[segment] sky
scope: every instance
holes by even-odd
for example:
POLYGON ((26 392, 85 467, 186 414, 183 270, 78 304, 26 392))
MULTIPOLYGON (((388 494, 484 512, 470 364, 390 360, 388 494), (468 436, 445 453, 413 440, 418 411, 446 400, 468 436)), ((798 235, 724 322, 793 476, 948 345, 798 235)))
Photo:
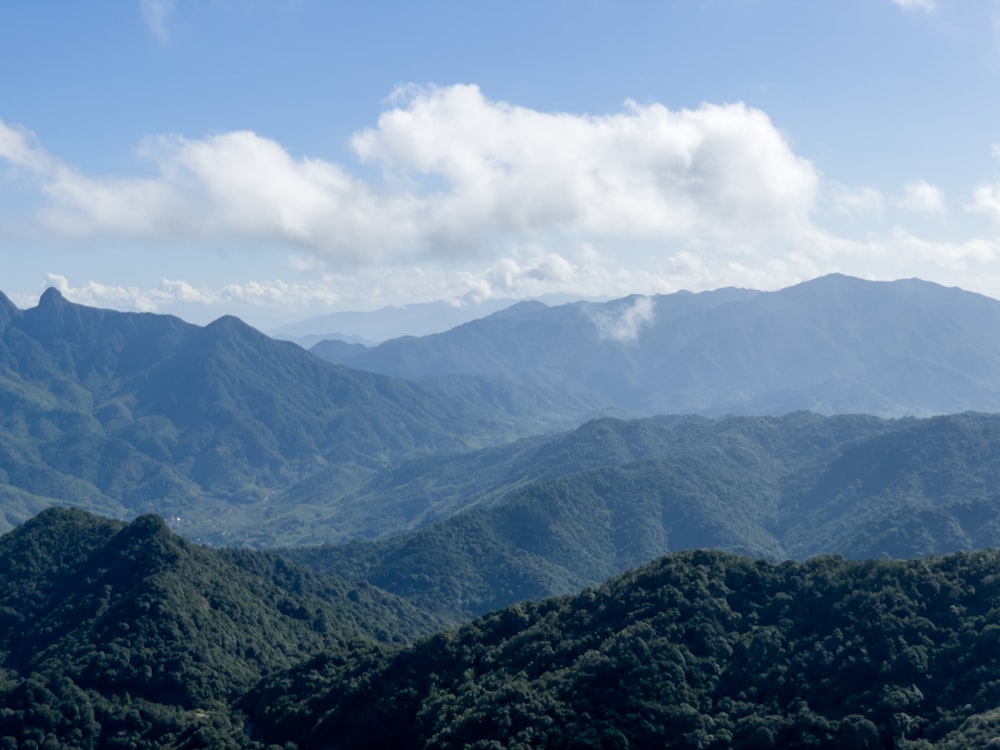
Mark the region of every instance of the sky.
POLYGON ((46 287, 55 287, 71 300, 100 307, 175 314, 199 324, 233 313, 265 331, 322 313, 444 300, 456 305, 556 294, 595 299, 736 286, 772 290, 835 271, 870 279, 922 278, 1000 298, 1000 0, 423 0, 419 2, 312 0, 8 0, 0 5, 0 287, 19 308, 32 307, 46 287))

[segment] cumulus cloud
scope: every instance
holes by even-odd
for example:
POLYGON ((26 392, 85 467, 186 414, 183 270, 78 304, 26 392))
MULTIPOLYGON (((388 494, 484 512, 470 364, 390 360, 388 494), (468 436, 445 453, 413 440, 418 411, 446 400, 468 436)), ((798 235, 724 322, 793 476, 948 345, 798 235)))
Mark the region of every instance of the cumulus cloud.
POLYGON ((49 201, 38 217, 47 229, 68 236, 126 236, 170 243, 230 240, 289 246, 340 263, 436 257, 450 259, 495 255, 518 243, 563 240, 679 241, 690 247, 720 244, 748 248, 798 240, 809 235, 819 178, 811 164, 797 155, 763 112, 740 104, 672 111, 659 104, 628 103, 620 113, 596 116, 541 112, 487 99, 475 85, 400 91, 374 127, 355 134, 350 145, 361 163, 376 167, 377 177, 362 179, 346 167, 323 159, 293 156, 277 142, 248 131, 222 133, 199 139, 166 136, 147 139, 137 152, 154 174, 138 177, 86 175, 45 152, 29 134, 4 125, 0 131, 0 157, 35 177, 49 201))
POLYGON ((641 296, 629 300, 621 300, 615 305, 589 309, 589 316, 594 324, 600 338, 613 340, 622 343, 635 342, 638 338, 642 329, 653 322, 655 315, 653 298, 641 296))
MULTIPOLYGON (((983 215, 1000 223, 1000 182, 980 185, 974 190, 972 203, 964 206, 967 211, 983 215)), ((1000 143, 994 143, 991 147, 992 157, 1000 161, 1000 143)))
POLYGON ((897 227, 885 244, 891 247, 891 252, 911 262, 916 261, 929 263, 941 268, 962 271, 972 268, 977 268, 997 260, 1000 256, 1000 239, 991 240, 980 238, 973 238, 965 241, 945 242, 931 242, 916 236, 897 227))
POLYGON ((1000 183, 982 185, 974 190, 972 203, 966 206, 966 210, 984 215, 1000 223, 1000 183))
POLYGON ((939 188, 922 180, 904 184, 904 192, 897 202, 898 206, 907 210, 922 213, 943 215, 947 213, 947 209, 943 193, 939 188))
POLYGON ((46 276, 46 286, 55 288, 67 298, 77 303, 97 307, 110 307, 145 312, 157 312, 174 304, 180 303, 200 305, 213 305, 220 301, 219 295, 208 290, 198 288, 184 281, 163 279, 157 287, 143 289, 137 286, 110 285, 91 280, 74 287, 66 276, 49 272, 46 276))
POLYGON ((160 44, 165 44, 169 39, 169 32, 167 22, 174 9, 174 0, 140 0, 140 12, 149 30, 160 44))
POLYGON ((0 120, 0 158, 6 161, 11 165, 35 174, 43 174, 53 171, 55 166, 51 159, 30 132, 7 125, 0 120))
POLYGON ((380 166, 387 174, 421 178, 448 186, 428 196, 425 230, 428 241, 458 247, 499 233, 531 236, 560 228, 581 235, 667 238, 722 235, 761 238, 804 225, 812 208, 818 181, 812 165, 794 154, 783 137, 763 112, 738 104, 674 112, 658 104, 642 105, 630 101, 622 113, 597 117, 541 112, 486 99, 476 86, 455 87, 403 92, 404 104, 382 114, 376 127, 356 134, 351 144, 363 161, 380 166))

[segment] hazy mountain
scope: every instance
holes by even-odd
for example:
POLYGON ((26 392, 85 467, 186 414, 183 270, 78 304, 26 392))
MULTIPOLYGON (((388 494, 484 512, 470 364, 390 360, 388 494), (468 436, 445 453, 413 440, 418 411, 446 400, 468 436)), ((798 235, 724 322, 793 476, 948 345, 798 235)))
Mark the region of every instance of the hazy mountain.
POLYGON ((669 556, 580 595, 512 606, 402 650, 361 647, 335 650, 268 681, 242 701, 264 742, 297 742, 300 747, 378 748, 740 748, 897 748, 953 750, 994 747, 1000 734, 1000 713, 997 709, 1000 557, 996 550, 905 562, 851 562, 829 557, 777 566, 706 550, 669 556))
POLYGON ((452 304, 442 301, 407 305, 400 307, 388 306, 372 311, 348 311, 325 314, 283 326, 271 332, 275 338, 291 340, 308 347, 324 339, 338 339, 352 343, 379 343, 388 339, 409 335, 421 336, 444 331, 469 321, 486 316, 514 304, 516 300, 504 299, 491 299, 476 303, 452 304))
POLYGON ((553 307, 527 302, 440 334, 388 341, 374 348, 315 346, 316 355, 361 369, 410 378, 447 373, 488 374, 526 385, 548 385, 623 409, 641 413, 780 414, 799 409, 827 413, 870 413, 889 416, 1000 410, 1000 301, 918 280, 872 282, 834 274, 775 292, 728 289, 702 293, 627 298, 607 303, 578 303, 553 307))
POLYGON ((525 441, 500 449, 406 465, 374 476, 341 514, 346 523, 399 525, 437 519, 407 534, 365 543, 285 551, 294 560, 394 591, 446 616, 471 616, 523 599, 571 592, 668 552, 707 546, 776 560, 834 553, 856 558, 921 556, 1000 545, 1000 416, 973 414, 902 420, 796 413, 784 417, 658 418, 625 422, 605 418, 553 439, 525 441))
MULTIPOLYGON (((230 316, 200 328, 168 316, 99 310, 69 303, 56 290, 48 290, 35 308, 22 311, 0 298, 0 508, 5 528, 54 503, 70 503, 118 518, 153 511, 181 524, 187 533, 207 539, 267 543, 272 533, 258 524, 270 499, 319 471, 337 469, 345 483, 403 458, 482 446, 548 428, 581 407, 579 402, 481 378, 441 378, 418 383, 331 366, 291 343, 274 341, 230 316)), ((308 519, 300 519, 300 530, 308 527, 308 519)))

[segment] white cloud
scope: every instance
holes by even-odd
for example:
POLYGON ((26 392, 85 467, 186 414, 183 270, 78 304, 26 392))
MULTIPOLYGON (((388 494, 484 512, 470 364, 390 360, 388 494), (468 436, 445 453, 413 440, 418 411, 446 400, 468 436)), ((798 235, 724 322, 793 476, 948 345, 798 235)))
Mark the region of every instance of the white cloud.
POLYGON ((939 188, 922 180, 905 184, 903 194, 897 201, 897 205, 902 208, 914 212, 943 215, 947 213, 947 209, 943 193, 939 188))
MULTIPOLYGON (((863 238, 841 237, 817 227, 812 219, 821 199, 827 218, 882 219, 887 200, 912 211, 945 216, 948 208, 940 188, 924 181, 912 182, 891 198, 873 187, 853 188, 822 181, 810 161, 798 156, 764 112, 739 104, 672 111, 658 104, 628 103, 620 112, 599 116, 541 112, 487 99, 475 86, 400 90, 373 126, 351 139, 353 165, 291 153, 278 142, 248 131, 225 132, 196 139, 169 135, 145 139, 136 154, 145 174, 89 175, 47 152, 28 131, 0 122, 0 162, 37 184, 43 206, 35 213, 34 236, 48 241, 81 238, 91 247, 120 237, 118 245, 256 249, 284 261, 274 278, 243 279, 235 263, 231 285, 218 281, 210 288, 175 279, 173 266, 164 266, 171 279, 142 288, 89 281, 78 285, 53 276, 69 298, 88 304, 191 315, 226 312, 299 315, 446 299, 480 299, 565 293, 588 297, 619 297, 733 286, 773 289, 831 271, 883 278, 922 275, 972 287, 1000 258, 996 241, 972 239, 935 243, 867 221, 863 238)), ((1000 220, 1000 183, 980 185, 967 209, 1000 220)))
POLYGON ((929 263, 941 268, 957 271, 979 268, 1000 258, 1000 239, 989 240, 980 238, 974 238, 959 242, 934 242, 925 240, 897 227, 886 242, 890 252, 912 266, 916 262, 929 263))
MULTIPOLYGON (((529 298, 557 292, 581 298, 618 298, 637 294, 645 296, 686 289, 695 291, 730 286, 760 289, 776 289, 835 271, 871 278, 888 279, 917 276, 1000 296, 1000 276, 990 272, 1000 258, 1000 238, 945 242, 929 241, 900 228, 858 242, 826 235, 817 246, 768 258, 680 250, 640 263, 622 263, 614 250, 585 243, 558 254, 530 245, 486 263, 461 268, 410 263, 330 269, 320 263, 308 269, 304 278, 247 280, 211 288, 171 278, 150 287, 122 286, 92 281, 72 285, 64 276, 50 274, 48 282, 74 301, 93 306, 177 314, 192 322, 205 323, 226 313, 235 314, 265 330, 334 310, 370 310, 392 305, 445 300, 455 302, 507 298, 529 298)), ((627 341, 639 335, 654 311, 645 301, 623 303, 618 315, 594 322, 605 335, 627 341)), ((11 299, 24 308, 34 302, 16 294, 11 299)))
POLYGON ((930 13, 935 11, 937 6, 936 0, 892 0, 893 3, 907 11, 911 11, 915 10, 930 13))
POLYGON ((147 26, 159 43, 164 44, 169 40, 169 31, 167 27, 167 22, 174 9, 175 0, 140 0, 140 11, 147 26))
POLYGON ((653 322, 655 315, 653 298, 640 296, 630 300, 624 300, 615 305, 589 309, 589 314, 600 338, 613 340, 622 343, 635 342, 638 338, 642 329, 653 322))
MULTIPOLYGON (((1000 224, 1000 181, 981 185, 974 189, 972 203, 964 206, 966 211, 983 215, 995 221, 1000 224)), ((1000 160, 1000 143, 994 143, 991 147, 991 154, 995 159, 1000 160)))
POLYGON ((984 215, 1000 223, 1000 182, 996 183, 982 185, 975 189, 972 203, 966 206, 966 210, 984 215))
POLYGON ((213 305, 220 301, 220 295, 207 290, 199 289, 184 281, 170 280, 163 280, 157 287, 145 289, 135 286, 110 285, 91 280, 74 287, 65 276, 49 272, 46 276, 46 286, 55 288, 67 298, 76 303, 97 307, 109 307, 144 312, 156 312, 177 303, 201 305, 213 305))
POLYGON ((402 93, 406 103, 381 115, 376 128, 357 133, 352 144, 363 161, 381 166, 387 174, 446 185, 427 196, 425 241, 448 246, 479 245, 496 234, 530 236, 559 229, 579 236, 651 238, 748 238, 757 240, 807 225, 819 180, 810 163, 796 156, 764 113, 740 104, 723 106, 703 105, 696 110, 673 112, 658 104, 644 105, 629 102, 623 113, 597 117, 541 112, 487 100, 475 85, 402 93))
POLYGON ((382 179, 363 180, 341 165, 320 159, 294 157, 278 143, 248 131, 223 133, 196 140, 174 136, 149 138, 138 154, 155 168, 152 177, 88 176, 48 155, 25 133, 4 127, 0 157, 34 176, 50 200, 38 217, 49 231, 76 237, 127 236, 166 243, 249 242, 298 248, 335 262, 365 263, 431 257, 453 260, 503 252, 513 243, 606 240, 681 242, 690 247, 726 246, 747 249, 793 243, 809 235, 819 179, 810 162, 796 155, 764 113, 741 104, 672 111, 658 104, 628 104, 623 112, 599 117, 535 111, 486 99, 475 86, 455 86, 398 93, 394 107, 382 114, 376 127, 357 133, 351 143, 361 161, 381 168, 382 179))
POLYGON ((0 121, 0 158, 14 166, 35 174, 43 174, 53 171, 55 166, 51 158, 37 142, 33 135, 26 131, 12 127, 0 121))

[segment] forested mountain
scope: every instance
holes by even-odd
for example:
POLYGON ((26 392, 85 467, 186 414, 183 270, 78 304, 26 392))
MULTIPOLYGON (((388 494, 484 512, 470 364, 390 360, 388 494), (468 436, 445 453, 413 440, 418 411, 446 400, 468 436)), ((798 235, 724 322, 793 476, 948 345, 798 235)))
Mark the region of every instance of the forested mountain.
MULTIPOLYGON (((561 423, 585 408, 581 403, 481 378, 440 378, 417 383, 350 370, 321 361, 291 343, 274 341, 231 317, 200 328, 168 316, 98 310, 67 302, 56 290, 47 291, 36 308, 20 311, 0 294, 0 527, 7 528, 51 504, 68 503, 120 518, 151 511, 171 519, 192 536, 217 542, 266 544, 275 541, 259 522, 271 498, 320 471, 337 472, 346 484, 396 460, 496 443, 561 423)), ((309 523, 301 518, 291 538, 309 523)))
POLYGON ((390 594, 298 568, 268 553, 217 550, 196 546, 169 531, 160 517, 143 516, 127 525, 78 511, 52 508, 0 539, 0 735, 43 744, 47 736, 63 747, 166 747, 170 738, 237 731, 224 705, 264 677, 346 639, 397 640, 430 631, 441 623, 390 594))
POLYGON ((781 417, 675 417, 625 421, 604 418, 552 439, 523 441, 509 447, 407 465, 376 475, 343 513, 346 518, 371 524, 434 521, 407 534, 364 543, 287 550, 285 554, 302 563, 386 588, 447 616, 473 616, 521 599, 572 592, 670 551, 709 547, 777 560, 835 553, 855 558, 912 557, 1000 545, 1000 416, 975 414, 893 420, 797 413, 781 417))
POLYGON ((1000 552, 984 551, 916 560, 854 562, 831 556, 779 564, 705 550, 671 554, 578 595, 516 604, 462 626, 408 644, 405 639, 433 628, 436 621, 384 591, 306 572, 268 553, 222 551, 194 545, 169 531, 160 519, 144 515, 128 525, 76 511, 51 508, 0 539, 0 745, 5 748, 307 748, 758 748, 765 747, 961 749, 989 745, 1000 733, 1000 649, 1000 552))
POLYGON ((772 748, 896 748, 956 750, 1000 745, 1000 620, 1000 554, 990 551, 903 562, 850 562, 831 557, 777 565, 716 552, 696 551, 669 556, 577 596, 515 605, 402 650, 365 646, 334 650, 267 682, 242 701, 262 740, 295 743, 302 748, 670 748, 682 749, 772 748))
POLYGON ((833 274, 772 293, 733 289, 623 299, 603 304, 581 303, 552 307, 528 302, 440 334, 391 340, 373 348, 316 345, 313 350, 320 356, 357 368, 410 378, 448 373, 487 374, 525 385, 550 386, 635 413, 781 414, 796 410, 893 416, 1000 410, 1000 301, 918 280, 877 283, 833 274))
POLYGON ((105 514, 51 508, 0 538, 0 747, 42 747, 329 747, 967 747, 1000 735, 1000 666, 995 661, 1000 556, 986 551, 908 562, 857 563, 813 555, 910 558, 1000 545, 1000 415, 971 412, 935 417, 844 415, 602 417, 556 433, 600 405, 641 410, 667 403, 714 404, 693 411, 771 410, 821 392, 823 411, 879 401, 889 413, 938 411, 954 404, 992 408, 1000 360, 991 338, 999 302, 914 281, 880 284, 832 276, 776 293, 731 290, 589 306, 520 305, 432 339, 399 341, 357 355, 400 356, 414 381, 330 364, 290 343, 275 342, 231 317, 200 328, 166 316, 125 314, 73 305, 51 290, 29 311, 0 298, 0 510, 8 526, 63 502, 105 514), (343 542, 264 553, 198 546, 191 539, 241 546, 343 542), (491 612, 484 619, 411 646, 410 639, 491 612), (663 559, 576 597, 558 599, 672 552, 663 559), (466 357, 467 371, 452 370, 448 358, 466 357))

